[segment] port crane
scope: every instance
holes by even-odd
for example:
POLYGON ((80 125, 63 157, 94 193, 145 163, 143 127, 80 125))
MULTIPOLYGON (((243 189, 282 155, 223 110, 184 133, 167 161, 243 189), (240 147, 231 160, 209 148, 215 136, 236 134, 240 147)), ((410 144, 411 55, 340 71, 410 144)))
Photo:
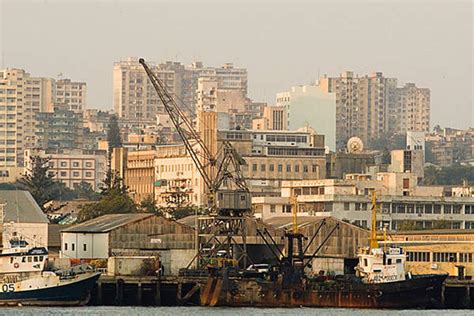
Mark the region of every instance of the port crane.
POLYGON ((220 149, 215 154, 211 151, 184 112, 177 104, 176 100, 168 90, 165 83, 152 71, 143 58, 139 58, 139 62, 143 67, 149 79, 160 99, 186 149, 203 180, 208 192, 207 204, 211 215, 202 219, 197 225, 196 230, 207 236, 211 235, 204 244, 209 244, 213 242, 219 246, 205 251, 210 253, 205 254, 197 244, 199 258, 220 256, 224 258, 236 260, 236 256, 233 245, 239 244, 233 239, 237 235, 241 235, 243 242, 243 249, 237 245, 240 254, 237 262, 244 257, 244 266, 246 257, 245 235, 245 217, 251 212, 251 197, 249 189, 242 174, 241 167, 246 162, 238 153, 229 141, 224 141, 220 149))

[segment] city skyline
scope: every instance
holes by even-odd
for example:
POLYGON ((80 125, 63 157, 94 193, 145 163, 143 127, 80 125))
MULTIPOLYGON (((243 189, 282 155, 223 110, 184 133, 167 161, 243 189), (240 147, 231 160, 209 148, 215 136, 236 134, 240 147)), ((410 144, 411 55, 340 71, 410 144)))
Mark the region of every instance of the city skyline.
POLYGON ((472 44, 472 18, 469 11, 472 7, 471 2, 460 1, 450 5, 441 3, 416 3, 358 4, 358 8, 343 2, 310 4, 299 2, 292 6, 288 3, 270 4, 266 2, 236 4, 230 1, 225 7, 213 2, 197 4, 181 2, 175 4, 162 2, 147 2, 146 8, 124 2, 83 3, 31 2, 16 3, 4 0, 1 5, 2 25, 1 35, 2 67, 24 68, 34 76, 56 77, 60 72, 69 78, 88 83, 88 108, 113 109, 112 80, 113 63, 131 56, 141 56, 159 63, 168 60, 180 61, 185 65, 200 59, 205 65, 218 66, 231 61, 237 67, 247 68, 249 76, 249 96, 256 101, 264 101, 274 104, 277 92, 286 90, 292 86, 310 83, 324 74, 335 76, 348 69, 362 75, 378 70, 388 77, 396 77, 401 82, 415 82, 417 86, 430 89, 432 94, 432 117, 431 128, 436 125, 464 128, 473 126, 472 91, 472 44), (420 26, 417 16, 421 9, 426 13, 424 24, 420 26), (236 29, 238 18, 247 14, 246 22, 236 29), (12 29, 12 19, 25 22, 12 29), (35 54, 29 54, 25 46, 36 48, 35 54), (87 25, 77 17, 89 16, 87 25), (63 31, 56 25, 68 25, 63 31), (222 30, 214 29, 217 24, 222 25, 222 30), (339 29, 330 23, 339 23, 339 29), (211 19, 206 20, 205 11, 211 19), (400 15, 393 16, 393 10, 400 15), (444 23, 436 23, 441 18, 444 23), (378 39, 373 44, 371 38, 378 39))

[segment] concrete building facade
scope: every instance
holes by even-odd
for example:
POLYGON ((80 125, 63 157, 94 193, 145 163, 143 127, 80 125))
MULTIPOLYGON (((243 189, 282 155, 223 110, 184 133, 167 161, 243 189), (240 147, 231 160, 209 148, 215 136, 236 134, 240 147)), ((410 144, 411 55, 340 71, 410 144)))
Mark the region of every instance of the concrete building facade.
POLYGON ((79 82, 71 81, 71 79, 59 79, 55 81, 55 102, 58 103, 67 105, 69 110, 73 111, 73 112, 82 114, 86 109, 87 99, 86 101, 87 91, 87 86, 85 82, 79 82))
POLYGON ((313 85, 295 86, 288 91, 276 94, 276 107, 285 107, 288 116, 287 123, 288 129, 293 130, 306 126, 313 128, 319 133, 325 135, 326 139, 326 144, 331 150, 335 150, 336 140, 336 95, 325 86, 324 83, 325 82, 313 85))
POLYGON ((255 210, 260 217, 285 216, 292 216, 290 203, 291 197, 297 196, 298 206, 298 211, 301 215, 324 216, 332 216, 363 227, 369 227, 371 220, 371 200, 373 191, 377 191, 378 210, 377 221, 380 228, 386 225, 392 230, 397 230, 407 223, 414 223, 418 228, 423 229, 435 228, 441 224, 453 229, 470 229, 474 227, 472 216, 474 207, 474 195, 466 194, 461 196, 453 195, 454 190, 442 187, 418 186, 416 180, 416 175, 408 173, 378 173, 376 180, 366 176, 362 177, 349 177, 343 180, 314 180, 286 181, 282 182, 281 196, 272 198, 266 197, 253 197, 253 203, 255 210))
POLYGON ((49 159, 50 172, 56 180, 64 183, 68 188, 73 189, 82 182, 90 184, 93 190, 98 191, 102 186, 105 178, 107 166, 106 156, 106 152, 99 150, 91 151, 74 149, 72 150, 66 150, 56 149, 52 150, 32 149, 27 149, 25 152, 25 172, 31 170, 30 157, 37 156, 49 159))

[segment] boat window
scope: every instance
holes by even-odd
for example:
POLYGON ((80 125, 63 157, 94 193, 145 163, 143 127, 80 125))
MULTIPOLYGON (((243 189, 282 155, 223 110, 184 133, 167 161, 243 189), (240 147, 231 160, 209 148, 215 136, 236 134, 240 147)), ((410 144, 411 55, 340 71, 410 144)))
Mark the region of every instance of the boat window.
POLYGON ((396 259, 396 263, 402 263, 402 259, 396 259))
POLYGON ((387 262, 388 265, 391 265, 392 263, 392 259, 388 259, 387 262))
POLYGON ((27 262, 26 261, 26 257, 23 257, 22 260, 23 263, 27 262))
POLYGON ((32 261, 32 257, 29 256, 28 258, 28 262, 31 263, 32 261))
POLYGON ((379 269, 374 269, 374 273, 379 273, 382 271, 379 269))
POLYGON ((368 262, 367 259, 364 258, 364 266, 368 266, 368 262))
POLYGON ((10 257, 10 263, 13 263, 14 258, 12 257, 10 257))
POLYGON ((34 258, 34 262, 38 262, 38 257, 36 256, 32 257, 34 258))
POLYGON ((64 250, 67 251, 68 249, 68 245, 66 242, 64 245, 64 250))
POLYGON ((39 256, 39 261, 41 261, 42 262, 44 257, 43 256, 39 256))

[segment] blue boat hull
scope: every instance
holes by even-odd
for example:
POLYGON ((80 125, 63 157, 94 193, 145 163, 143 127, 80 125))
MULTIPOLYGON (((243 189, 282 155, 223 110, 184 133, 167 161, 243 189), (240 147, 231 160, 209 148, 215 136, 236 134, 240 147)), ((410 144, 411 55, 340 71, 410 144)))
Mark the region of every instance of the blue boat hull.
POLYGON ((91 291, 100 276, 100 273, 93 273, 90 277, 70 283, 47 288, 23 291, 0 293, 0 305, 14 306, 18 305, 51 306, 72 306, 85 305, 89 300, 91 291))

